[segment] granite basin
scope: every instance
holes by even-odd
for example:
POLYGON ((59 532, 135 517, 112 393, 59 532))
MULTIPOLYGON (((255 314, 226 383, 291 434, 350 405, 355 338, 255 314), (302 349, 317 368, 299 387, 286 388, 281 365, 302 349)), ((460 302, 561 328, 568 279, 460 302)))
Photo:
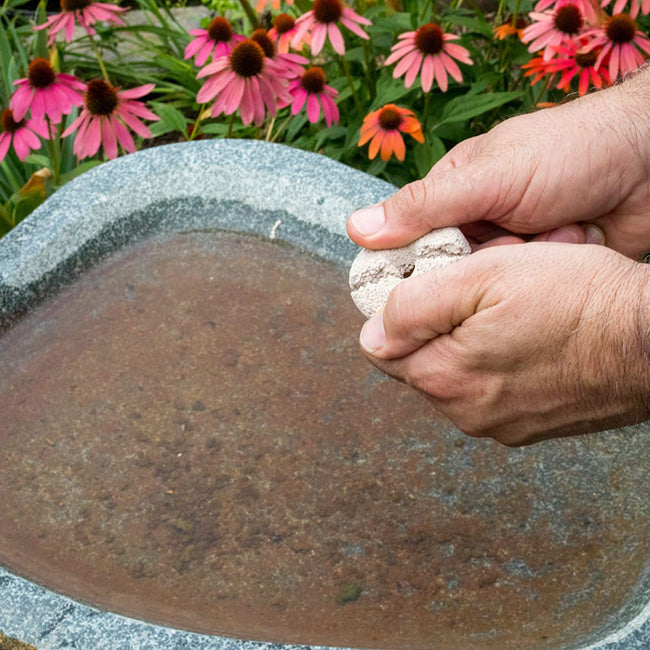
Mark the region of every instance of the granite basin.
POLYGON ((64 187, 0 243, 0 498, 0 630, 39 648, 109 648, 284 649, 294 648, 629 649, 650 647, 650 428, 649 424, 515 450, 465 437, 420 397, 370 368, 357 349, 356 338, 362 320, 349 299, 345 275, 358 249, 345 236, 345 218, 352 210, 381 200, 394 191, 391 185, 317 155, 264 142, 226 141, 159 146, 100 166, 64 187))

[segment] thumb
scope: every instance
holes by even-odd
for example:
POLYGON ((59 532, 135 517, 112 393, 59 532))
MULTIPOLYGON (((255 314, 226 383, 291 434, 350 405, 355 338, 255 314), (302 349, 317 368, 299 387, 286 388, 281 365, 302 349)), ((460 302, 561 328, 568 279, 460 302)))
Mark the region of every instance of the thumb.
POLYGON ((361 331, 360 344, 366 353, 379 359, 394 359, 406 356, 438 336, 450 332, 478 311, 487 287, 483 279, 490 276, 491 264, 486 265, 480 262, 485 258, 489 259, 488 251, 480 251, 445 267, 403 281, 393 289, 384 308, 365 323, 361 331))
POLYGON ((349 216, 347 227, 349 237, 359 245, 370 249, 396 248, 407 244, 436 228, 455 226, 488 218, 491 207, 497 205, 499 188, 509 184, 494 177, 499 169, 507 169, 505 165, 496 166, 488 155, 476 155, 484 135, 461 142, 434 166, 426 177, 408 184, 382 203, 358 210, 349 216))

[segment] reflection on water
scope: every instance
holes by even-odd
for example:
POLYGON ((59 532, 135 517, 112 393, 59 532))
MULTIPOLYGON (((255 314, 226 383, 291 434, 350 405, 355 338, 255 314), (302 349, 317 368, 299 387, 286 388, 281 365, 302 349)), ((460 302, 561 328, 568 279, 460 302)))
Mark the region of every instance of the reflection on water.
POLYGON ((506 449, 491 441, 467 439, 436 414, 422 397, 373 370, 358 351, 356 336, 362 320, 347 295, 346 271, 285 246, 244 236, 213 232, 168 235, 132 246, 108 259, 0 337, 0 561, 10 568, 64 593, 133 616, 195 630, 251 638, 375 648, 551 648, 588 635, 608 624, 633 591, 648 560, 650 435, 630 432, 545 443, 529 449, 506 449))

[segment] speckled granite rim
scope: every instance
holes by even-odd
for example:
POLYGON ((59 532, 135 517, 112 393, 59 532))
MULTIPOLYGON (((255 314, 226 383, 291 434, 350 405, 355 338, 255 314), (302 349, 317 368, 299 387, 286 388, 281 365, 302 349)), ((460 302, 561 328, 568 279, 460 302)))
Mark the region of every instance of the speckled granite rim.
MULTIPOLYGON (((17 228, 0 241, 0 327, 7 324, 114 249, 155 232, 212 228, 261 234, 293 243, 322 257, 345 264, 352 261, 357 249, 345 235, 345 217, 354 209, 377 202, 395 191, 389 184, 318 155, 264 142, 223 140, 179 144, 150 149, 104 164, 66 185, 17 228)), ((201 635, 145 623, 84 605, 31 583, 0 567, 0 630, 42 650, 68 648, 102 650, 174 649, 211 650, 288 650, 315 646, 290 646, 201 635)), ((650 604, 645 593, 616 632, 580 650, 629 650, 650 648, 650 604)))

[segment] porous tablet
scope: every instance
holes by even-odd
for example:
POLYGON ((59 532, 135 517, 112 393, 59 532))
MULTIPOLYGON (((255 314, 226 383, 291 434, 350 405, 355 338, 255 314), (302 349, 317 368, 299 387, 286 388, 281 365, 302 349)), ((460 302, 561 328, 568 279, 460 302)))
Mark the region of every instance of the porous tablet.
POLYGON ((444 266, 470 254, 470 246, 461 231, 454 226, 435 230, 406 246, 400 248, 378 250, 362 249, 355 259, 350 269, 349 280, 352 299, 363 314, 369 318, 384 306, 392 289, 398 284, 410 276, 416 276, 444 266))

